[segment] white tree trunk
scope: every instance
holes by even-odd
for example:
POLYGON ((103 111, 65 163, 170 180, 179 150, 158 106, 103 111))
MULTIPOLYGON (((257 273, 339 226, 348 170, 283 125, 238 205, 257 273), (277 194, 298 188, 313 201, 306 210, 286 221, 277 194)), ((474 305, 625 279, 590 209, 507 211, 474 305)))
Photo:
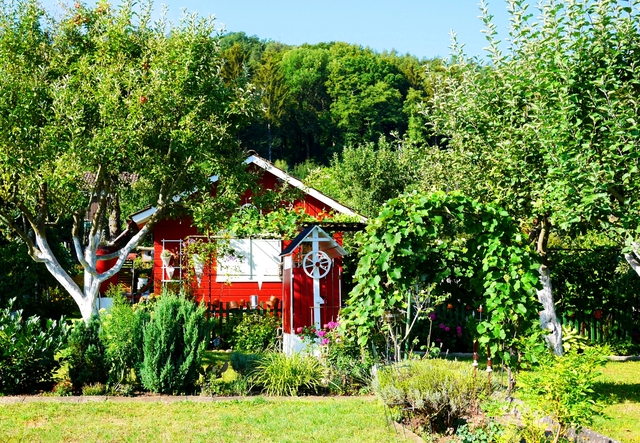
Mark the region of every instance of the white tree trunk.
POLYGON ((100 233, 89 239, 89 245, 83 250, 78 238, 74 236, 74 245, 79 259, 84 269, 84 282, 83 289, 79 287, 59 263, 48 244, 46 237, 34 228, 37 248, 37 261, 44 263, 48 270, 71 296, 79 307, 83 319, 86 323, 97 313, 96 306, 96 299, 99 293, 100 284, 108 280, 120 270, 129 253, 151 229, 153 223, 147 223, 137 234, 132 237, 126 245, 117 252, 117 260, 113 267, 99 275, 96 269, 98 259, 96 251, 101 239, 100 233))
POLYGON ((625 259, 633 270, 639 275, 640 275, 640 262, 635 254, 636 253, 625 253, 624 256, 625 259))
POLYGON ((542 285, 541 289, 537 291, 538 298, 543 307, 543 311, 540 312, 540 323, 542 328, 548 330, 549 334, 545 336, 550 347, 556 355, 563 355, 562 338, 562 330, 555 311, 550 274, 548 267, 542 264, 539 269, 540 281, 542 285))

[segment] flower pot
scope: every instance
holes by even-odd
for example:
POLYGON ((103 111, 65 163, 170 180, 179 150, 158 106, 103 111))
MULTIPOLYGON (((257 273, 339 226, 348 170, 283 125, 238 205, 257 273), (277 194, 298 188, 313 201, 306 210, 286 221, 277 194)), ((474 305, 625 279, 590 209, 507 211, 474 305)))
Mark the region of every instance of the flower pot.
POLYGON ((229 301, 228 308, 231 309, 238 309, 239 307, 239 305, 237 301, 231 301, 230 303, 229 301))
POLYGON ((173 255, 166 250, 165 249, 161 255, 161 260, 164 267, 168 267, 170 265, 173 255))

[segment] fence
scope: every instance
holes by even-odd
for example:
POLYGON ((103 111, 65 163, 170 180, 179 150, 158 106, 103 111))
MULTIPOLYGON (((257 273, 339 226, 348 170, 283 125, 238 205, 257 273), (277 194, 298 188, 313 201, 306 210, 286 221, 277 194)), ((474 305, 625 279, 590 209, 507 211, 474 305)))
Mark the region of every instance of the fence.
MULTIPOLYGON (((640 321, 637 317, 639 313, 631 308, 626 310, 618 309, 568 312, 564 313, 559 309, 557 313, 559 320, 563 326, 573 328, 594 343, 604 343, 615 339, 640 341, 640 321)), ((442 305, 435 309, 436 319, 434 323, 434 329, 439 324, 444 324, 453 329, 454 325, 461 325, 467 328, 467 321, 472 315, 476 320, 480 319, 480 313, 460 306, 442 305)), ((466 347, 470 349, 471 343, 465 343, 466 347)), ((483 320, 487 314, 486 310, 482 315, 483 320)))
POLYGON ((207 311, 209 318, 213 318, 217 319, 212 329, 213 346, 217 348, 220 344, 214 340, 227 340, 232 332, 234 327, 240 323, 245 315, 258 315, 262 316, 273 315, 282 318, 282 306, 280 302, 274 307, 268 305, 264 302, 261 302, 254 308, 247 305, 239 306, 237 302, 221 302, 217 303, 207 303, 207 311))
POLYGON ((638 339, 637 334, 638 321, 634 321, 634 311, 631 309, 625 311, 621 310, 611 310, 606 312, 602 310, 595 310, 588 313, 583 311, 566 313, 558 313, 559 318, 563 326, 570 327, 574 329, 587 338, 593 343, 601 343, 613 339, 628 340, 633 338, 638 339))

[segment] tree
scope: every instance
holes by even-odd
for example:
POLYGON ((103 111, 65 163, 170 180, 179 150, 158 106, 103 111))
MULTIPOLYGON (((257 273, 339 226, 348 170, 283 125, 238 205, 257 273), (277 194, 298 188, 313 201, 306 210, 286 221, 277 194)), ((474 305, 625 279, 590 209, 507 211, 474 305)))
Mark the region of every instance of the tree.
POLYGON ((284 79, 280 65, 282 54, 275 45, 267 46, 267 49, 263 55, 262 62, 259 66, 255 79, 261 90, 261 99, 264 110, 264 116, 267 122, 268 136, 268 160, 272 161, 272 134, 271 136, 272 124, 277 125, 280 121, 285 113, 286 91, 284 83, 284 79))
POLYGON ((207 188, 210 175, 232 176, 241 163, 233 134, 250 101, 246 91, 226 88, 220 77, 221 59, 212 19, 186 14, 177 26, 169 26, 164 18, 154 24, 150 20, 152 6, 150 2, 137 12, 132 1, 124 2, 118 10, 101 0, 93 9, 77 3, 58 20, 49 17, 35 0, 1 1, 0 6, 0 199, 0 221, 27 245, 31 258, 42 263, 78 304, 83 318, 88 321, 95 309, 95 301, 100 285, 120 269, 129 251, 137 245, 158 220, 180 207, 196 203, 198 199, 180 200, 186 192, 207 188), (155 206, 157 211, 148 223, 138 231, 133 226, 122 236, 109 242, 105 233, 109 201, 117 202, 120 197, 155 206), (47 227, 66 215, 73 216, 73 249, 84 270, 84 287, 78 286, 61 265, 49 241, 47 227), (98 259, 118 259, 109 271, 99 274, 96 269, 98 259), (112 253, 97 258, 98 246, 107 244, 112 248, 112 253), (18 222, 25 218, 26 228, 18 222))
POLYGON ((482 4, 491 65, 485 65, 456 52, 449 66, 457 75, 443 76, 434 100, 434 121, 439 132, 448 136, 449 153, 459 167, 464 166, 471 177, 476 180, 475 193, 486 201, 497 200, 515 216, 530 233, 543 260, 541 274, 543 285, 539 295, 545 306, 541 319, 543 326, 552 329, 551 340, 556 353, 561 353, 561 332, 555 316, 547 258, 547 245, 550 233, 554 230, 571 237, 592 229, 607 234, 626 247, 626 258, 632 264, 639 263, 631 250, 639 231, 640 185, 632 178, 637 171, 639 131, 637 94, 640 77, 638 51, 640 15, 637 1, 623 2, 611 0, 559 2, 551 0, 541 2, 539 19, 534 23, 525 0, 509 0, 511 18, 510 46, 506 56, 500 49, 487 7, 482 4))
POLYGON ((355 144, 370 141, 376 141, 381 134, 387 136, 392 132, 404 133, 406 125, 402 110, 402 105, 409 87, 407 80, 395 66, 369 49, 337 42, 330 48, 331 58, 328 67, 327 89, 333 100, 331 106, 331 114, 337 126, 344 134, 342 144, 355 144))
POLYGON ((281 129, 286 132, 290 146, 288 160, 297 163, 306 160, 315 159, 324 163, 328 158, 327 152, 335 145, 337 130, 331 119, 330 110, 331 98, 328 93, 326 84, 328 77, 328 66, 330 55, 327 45, 304 45, 287 51, 283 55, 281 64, 287 91, 287 112, 281 129), (294 147, 299 148, 301 145, 305 148, 304 152, 292 152, 294 147))
POLYGON ((353 147, 347 145, 340 154, 335 153, 328 168, 316 168, 306 179, 307 183, 349 206, 367 217, 377 216, 383 204, 389 199, 398 197, 402 193, 418 189, 421 175, 420 167, 427 159, 423 150, 401 140, 389 142, 382 137, 375 143, 367 143, 353 147))

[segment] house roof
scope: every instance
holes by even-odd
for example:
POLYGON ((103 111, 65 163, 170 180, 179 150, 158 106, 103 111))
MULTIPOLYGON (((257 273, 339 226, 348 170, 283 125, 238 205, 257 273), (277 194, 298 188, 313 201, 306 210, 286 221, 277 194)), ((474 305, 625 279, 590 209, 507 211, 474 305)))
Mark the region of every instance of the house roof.
POLYGON ((347 253, 333 238, 318 226, 310 226, 299 233, 285 249, 280 255, 281 256, 291 255, 303 242, 319 241, 319 249, 325 252, 333 258, 344 257, 347 253))
MULTIPOLYGON (((338 213, 356 217, 363 223, 367 221, 367 218, 357 213, 352 209, 339 203, 335 200, 316 190, 307 186, 301 181, 291 176, 265 159, 254 154, 249 156, 244 163, 248 165, 254 165, 272 174, 281 180, 302 191, 307 195, 313 197, 326 205, 338 213)), ((149 207, 131 215, 131 219, 139 226, 147 222, 156 211, 156 207, 149 207)), ((218 175, 210 176, 210 182, 215 183, 219 179, 218 175)))

